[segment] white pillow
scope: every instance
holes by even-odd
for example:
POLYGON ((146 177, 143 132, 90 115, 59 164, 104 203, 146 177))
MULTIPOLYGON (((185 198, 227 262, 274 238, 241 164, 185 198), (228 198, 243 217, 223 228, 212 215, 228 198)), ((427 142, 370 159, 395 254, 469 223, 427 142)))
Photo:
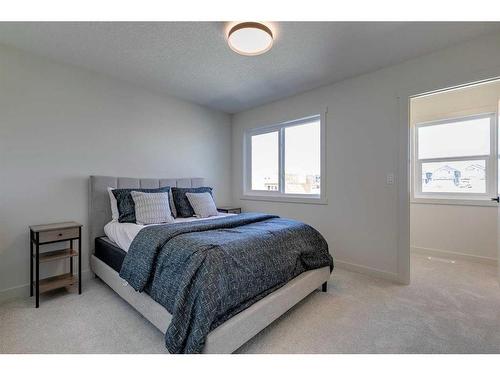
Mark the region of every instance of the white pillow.
POLYGON ((136 224, 149 224, 172 223, 174 222, 171 212, 169 202, 169 192, 159 193, 148 193, 135 191, 131 191, 131 195, 134 201, 135 207, 136 224))
POLYGON ((194 211, 196 216, 200 218, 206 218, 212 216, 217 216, 218 212, 213 198, 211 194, 207 192, 203 193, 192 193, 186 192, 186 196, 194 211))
POLYGON ((118 212, 117 202, 116 198, 113 193, 114 188, 108 187, 107 190, 110 198, 111 212, 112 216, 112 220, 118 220, 119 216, 119 210, 118 212))

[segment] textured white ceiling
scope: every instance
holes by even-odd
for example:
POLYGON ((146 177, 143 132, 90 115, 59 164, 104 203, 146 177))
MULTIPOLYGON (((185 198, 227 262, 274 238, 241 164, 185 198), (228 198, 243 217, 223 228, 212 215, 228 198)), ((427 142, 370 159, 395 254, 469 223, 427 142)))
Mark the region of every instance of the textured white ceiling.
POLYGON ((275 100, 407 60, 488 33, 500 31, 500 23, 388 23, 288 22, 270 23, 276 35, 275 45, 268 53, 255 57, 239 56, 229 49, 225 40, 226 24, 221 22, 104 23, 0 23, 0 43, 11 45, 54 59, 111 75, 156 90, 229 113, 234 113, 275 100))

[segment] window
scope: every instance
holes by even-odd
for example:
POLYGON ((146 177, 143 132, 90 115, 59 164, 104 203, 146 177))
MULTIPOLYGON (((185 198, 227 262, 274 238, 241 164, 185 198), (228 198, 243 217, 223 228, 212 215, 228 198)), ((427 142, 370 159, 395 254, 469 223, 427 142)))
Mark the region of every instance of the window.
POLYGON ((419 124, 415 125, 414 138, 414 198, 449 199, 489 199, 496 194, 497 186, 496 134, 495 119, 494 114, 483 114, 479 115, 419 124))
POLYGON ((321 141, 324 133, 321 114, 309 117, 275 125, 251 130, 245 133, 245 141, 246 149, 244 193, 245 197, 276 198, 283 200, 294 199, 298 201, 307 200, 322 201, 324 196, 324 183, 323 158, 324 148, 321 141))
POLYGON ((252 143, 252 190, 258 190, 277 191, 279 183, 279 132, 277 131, 262 134, 258 134, 251 137, 252 143))

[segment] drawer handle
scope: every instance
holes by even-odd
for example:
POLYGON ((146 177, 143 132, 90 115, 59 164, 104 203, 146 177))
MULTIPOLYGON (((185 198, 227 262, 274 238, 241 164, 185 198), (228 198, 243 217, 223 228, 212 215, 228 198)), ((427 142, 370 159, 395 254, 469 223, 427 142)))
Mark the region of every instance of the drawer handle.
POLYGON ((59 232, 58 236, 62 236, 64 234, 60 233, 59 232))

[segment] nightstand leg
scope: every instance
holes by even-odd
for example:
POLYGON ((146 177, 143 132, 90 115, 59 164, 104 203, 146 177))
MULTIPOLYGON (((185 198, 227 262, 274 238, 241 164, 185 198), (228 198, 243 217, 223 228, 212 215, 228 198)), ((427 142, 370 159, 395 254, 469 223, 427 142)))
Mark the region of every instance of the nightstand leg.
POLYGON ((79 229, 78 248, 78 284, 79 294, 81 294, 82 288, 82 284, 81 265, 82 250, 81 241, 81 226, 79 229))
MULTIPOLYGON (((69 257, 70 267, 70 274, 73 275, 73 257, 71 256, 69 257)), ((73 240, 70 240, 70 249, 73 249, 73 240)))
POLYGON ((36 308, 40 307, 39 306, 39 243, 38 238, 39 240, 39 235, 37 232, 36 237, 36 265, 35 263, 36 271, 36 281, 35 279, 36 287, 35 291, 36 293, 36 308))
POLYGON ((33 239, 34 241, 33 234, 33 233, 30 229, 30 297, 34 296, 33 295, 33 239))

